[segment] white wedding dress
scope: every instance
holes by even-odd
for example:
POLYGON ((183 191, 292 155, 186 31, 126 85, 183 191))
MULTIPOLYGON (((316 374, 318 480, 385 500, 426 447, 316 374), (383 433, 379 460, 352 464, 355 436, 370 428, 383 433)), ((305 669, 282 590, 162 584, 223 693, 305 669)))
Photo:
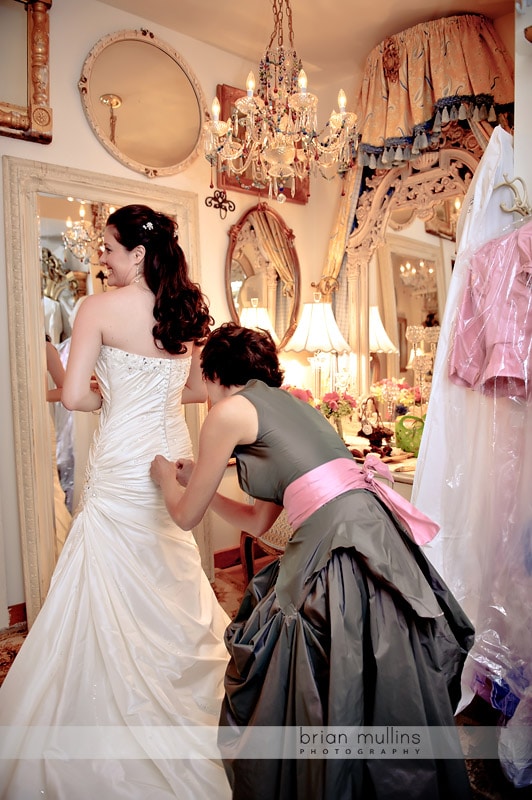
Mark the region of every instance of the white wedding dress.
POLYGON ((192 450, 180 397, 190 368, 190 358, 146 358, 103 345, 96 367, 103 398, 100 427, 92 446, 83 498, 54 572, 48 596, 0 691, 0 756, 0 797, 4 800, 113 800, 121 797, 130 800, 215 800, 232 795, 218 753, 213 751, 223 691, 223 680, 228 657, 223 637, 229 618, 219 605, 201 565, 199 551, 191 532, 181 531, 168 516, 160 491, 148 475, 151 461, 158 452, 173 460, 191 455, 192 450))

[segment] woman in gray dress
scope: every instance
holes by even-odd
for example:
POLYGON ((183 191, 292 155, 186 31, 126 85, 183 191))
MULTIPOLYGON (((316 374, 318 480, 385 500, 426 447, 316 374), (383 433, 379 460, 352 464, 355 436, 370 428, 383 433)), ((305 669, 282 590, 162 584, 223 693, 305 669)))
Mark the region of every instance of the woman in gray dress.
POLYGON ((270 564, 251 580, 237 615, 225 633, 231 658, 226 673, 219 742, 235 800, 386 798, 432 800, 469 797, 469 784, 454 724, 453 711, 459 696, 460 673, 474 633, 468 620, 416 543, 434 534, 430 521, 391 490, 385 492, 367 469, 359 467, 329 422, 315 409, 280 388, 284 376, 270 335, 227 323, 210 334, 200 359, 212 406, 202 428, 197 463, 181 460, 175 464, 158 455, 152 463, 151 477, 161 486, 169 514, 184 529, 194 526, 209 507, 235 526, 258 536, 268 529, 284 507, 295 531, 281 560, 270 564), (304 744, 311 728, 325 735, 368 725, 365 742, 386 728, 389 741, 398 725, 421 734, 427 725, 441 737, 430 758, 407 749, 337 749, 335 756, 320 744, 312 754, 289 746, 294 731, 304 744), (240 486, 256 500, 250 505, 221 496, 217 490, 230 456, 236 457, 240 486))

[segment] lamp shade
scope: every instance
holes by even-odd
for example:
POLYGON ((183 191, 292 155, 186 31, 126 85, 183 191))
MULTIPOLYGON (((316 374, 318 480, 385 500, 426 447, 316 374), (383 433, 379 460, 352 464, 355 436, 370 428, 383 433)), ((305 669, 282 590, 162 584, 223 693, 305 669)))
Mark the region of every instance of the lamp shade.
POLYGON ((378 306, 374 305, 369 307, 369 349, 370 353, 379 353, 396 354, 399 352, 397 348, 390 339, 383 325, 379 311, 378 306))
POLYGON ((272 337, 277 346, 279 343, 279 339, 273 327, 268 313, 266 308, 257 306, 255 306, 242 308, 239 315, 241 326, 251 328, 257 330, 266 330, 272 337))
POLYGON ((335 320, 331 303, 314 302, 304 304, 301 318, 293 335, 285 346, 284 350, 297 352, 306 351, 315 353, 320 352, 341 354, 350 352, 351 348, 342 335, 335 320))

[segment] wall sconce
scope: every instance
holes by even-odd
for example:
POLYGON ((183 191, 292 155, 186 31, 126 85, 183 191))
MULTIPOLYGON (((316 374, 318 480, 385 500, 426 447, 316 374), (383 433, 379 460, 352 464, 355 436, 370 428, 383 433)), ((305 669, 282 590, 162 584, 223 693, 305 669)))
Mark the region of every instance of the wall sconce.
POLYGON ((314 302, 304 304, 301 318, 292 336, 284 348, 285 351, 301 352, 306 351, 314 354, 308 358, 313 371, 314 383, 314 396, 318 398, 322 397, 322 375, 325 367, 329 365, 329 378, 330 390, 335 389, 336 359, 338 355, 351 352, 351 348, 342 336, 334 316, 331 303, 321 302, 321 293, 317 292, 314 295, 314 302))

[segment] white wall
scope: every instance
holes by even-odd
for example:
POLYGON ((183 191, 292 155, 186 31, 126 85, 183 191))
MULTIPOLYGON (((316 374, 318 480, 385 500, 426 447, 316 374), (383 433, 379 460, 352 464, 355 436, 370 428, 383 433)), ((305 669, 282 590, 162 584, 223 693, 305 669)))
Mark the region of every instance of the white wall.
POLYGON ((532 13, 531 0, 528 0, 529 7, 525 7, 525 13, 516 13, 515 38, 515 59, 516 79, 515 102, 516 107, 515 120, 514 161, 516 175, 521 177, 528 188, 528 198, 532 203, 532 96, 530 86, 530 81, 532 74, 532 43, 526 40, 524 36, 524 29, 532 24, 532 13))
MULTIPOLYGON (((218 83, 244 87, 249 68, 257 66, 180 34, 93 0, 54 0, 50 15, 50 102, 54 115, 52 144, 43 145, 0 136, 0 154, 76 168, 142 181, 150 186, 152 182, 196 193, 198 199, 201 281, 204 291, 210 299, 212 313, 217 324, 228 319, 224 282, 224 267, 230 226, 237 222, 242 213, 256 202, 256 197, 236 192, 230 194, 237 210, 222 221, 219 212, 205 206, 205 198, 210 195, 210 167, 202 156, 187 170, 174 176, 152 179, 132 171, 114 159, 95 138, 84 114, 77 86, 85 58, 98 40, 109 33, 125 29, 148 28, 178 51, 195 74, 204 92, 207 108, 211 103, 218 83)), ((0 223, 0 404, 2 416, 2 458, 0 462, 0 539, 6 566, 1 570, 0 582, 5 580, 8 606, 24 601, 23 589, 12 424, 6 294, 4 225, 0 223)), ((276 207, 293 230, 302 271, 302 301, 311 299, 311 281, 319 279, 326 257, 329 235, 341 187, 339 182, 323 182, 312 185, 312 197, 307 207, 289 203, 276 207)), ((334 102, 325 95, 320 105, 327 114, 334 102)), ((257 42, 257 61, 265 43, 257 42)), ((4 216, 3 195, 0 199, 0 219, 4 216)), ((5 623, 3 607, 0 611, 0 629, 5 623)), ((353 98, 353 88, 345 86, 346 93, 353 98)), ((336 97, 337 87, 332 87, 331 97, 336 97)))

